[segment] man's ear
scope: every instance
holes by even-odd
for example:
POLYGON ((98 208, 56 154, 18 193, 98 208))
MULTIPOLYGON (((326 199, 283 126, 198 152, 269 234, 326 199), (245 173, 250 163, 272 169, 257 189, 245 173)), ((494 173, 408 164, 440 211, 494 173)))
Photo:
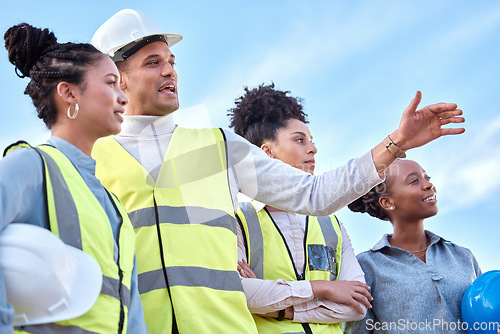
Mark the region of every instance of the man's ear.
POLYGON ((127 77, 125 72, 121 71, 120 72, 120 77, 119 86, 122 91, 125 92, 127 88, 127 77))
POLYGON ((273 156, 271 149, 270 144, 269 142, 266 142, 261 145, 261 149, 271 158, 274 158, 274 154, 273 156))
POLYGON ((76 100, 74 92, 75 86, 67 82, 63 81, 60 81, 56 87, 56 89, 57 95, 70 105, 76 102, 76 100))

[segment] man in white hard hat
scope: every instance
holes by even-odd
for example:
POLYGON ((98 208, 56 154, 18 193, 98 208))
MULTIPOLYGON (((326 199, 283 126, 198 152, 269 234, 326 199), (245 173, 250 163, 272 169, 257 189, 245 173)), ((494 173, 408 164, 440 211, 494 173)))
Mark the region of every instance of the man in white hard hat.
MULTIPOLYGON (((174 69, 175 58, 169 48, 182 39, 180 35, 166 34, 151 18, 141 11, 127 9, 118 12, 101 26, 93 36, 92 43, 116 62, 121 74, 120 86, 129 98, 121 134, 98 141, 94 147, 93 156, 97 161, 96 174, 107 188, 116 194, 127 209, 134 226, 137 238, 136 247, 140 292, 149 333, 257 333, 248 308, 237 269, 237 247, 235 211, 238 205, 236 195, 240 192, 261 202, 289 211, 318 216, 331 214, 368 191, 381 181, 384 170, 399 157, 404 157, 406 150, 423 145, 443 135, 462 133, 465 129, 442 129, 443 124, 464 122, 455 104, 440 103, 416 110, 422 96, 419 91, 404 113, 399 128, 373 149, 343 166, 318 176, 308 174, 270 158, 259 148, 231 132, 219 129, 184 129, 173 124, 172 113, 179 108, 176 73, 174 69)), ((371 298, 366 287, 359 284, 347 292, 344 304, 365 303, 371 298)), ((293 291, 284 283, 283 289, 289 289, 289 298, 302 298, 306 301, 314 298, 309 285, 302 291, 293 291)), ((325 289, 321 295, 328 299, 332 292, 325 289)), ((284 299, 283 308, 288 306, 284 299)))

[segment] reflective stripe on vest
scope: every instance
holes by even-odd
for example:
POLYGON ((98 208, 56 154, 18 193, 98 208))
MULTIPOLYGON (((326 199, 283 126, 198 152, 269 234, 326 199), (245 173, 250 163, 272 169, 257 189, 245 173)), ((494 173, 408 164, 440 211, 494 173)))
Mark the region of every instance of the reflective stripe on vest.
POLYGON ((120 280, 109 277, 103 276, 103 281, 101 290, 101 294, 104 294, 120 300, 121 300, 124 305, 128 308, 130 306, 130 302, 131 294, 130 289, 126 285, 122 284, 120 286, 120 280))
POLYGON ((140 293, 148 328, 151 333, 171 333, 174 315, 178 330, 182 333, 257 333, 256 329, 247 305, 237 270, 237 254, 236 223, 233 204, 229 188, 225 137, 220 129, 186 129, 177 127, 172 135, 156 181, 113 137, 103 138, 97 142, 92 153, 97 162, 96 173, 105 186, 118 196, 128 211, 134 226, 137 238, 136 251, 140 293))
POLYGON ((67 244, 76 248, 82 250, 80 225, 73 223, 78 220, 78 215, 75 203, 73 198, 70 194, 70 191, 56 162, 51 158, 49 154, 40 149, 34 148, 43 156, 52 185, 55 209, 57 221, 59 237, 67 244))
MULTIPOLYGON (((241 284, 237 284, 236 278, 240 279, 234 271, 226 271, 216 270, 198 267, 168 267, 166 268, 169 278, 169 286, 180 286, 203 287, 219 290, 232 291, 243 291, 241 284)), ((163 278, 163 270, 157 270, 146 272, 139 275, 139 292, 142 294, 158 289, 163 289, 167 287, 163 278)))
POLYGON ((248 247, 247 252, 248 262, 250 266, 256 277, 260 279, 264 279, 263 269, 264 263, 264 256, 263 241, 262 230, 258 221, 257 213, 252 203, 248 202, 239 203, 239 207, 247 221, 248 222, 246 231, 248 236, 248 247))
MULTIPOLYGON (((341 241, 340 244, 340 249, 338 248, 339 244, 338 240, 343 238, 337 236, 340 235, 341 237, 341 232, 339 226, 338 221, 332 224, 332 219, 328 216, 323 216, 321 217, 315 217, 318 222, 325 240, 325 245, 336 251, 335 252, 335 255, 341 254, 341 241)), ((340 266, 341 256, 334 256, 335 263, 329 263, 329 267, 324 270, 331 269, 330 274, 330 280, 336 280, 339 274, 340 266)), ((331 257, 327 257, 328 261, 332 259, 331 257)))
MULTIPOLYGON (((159 216, 171 217, 171 223, 178 224, 193 224, 193 222, 209 226, 226 228, 233 232, 236 236, 236 226, 233 218, 226 213, 222 211, 214 209, 208 209, 201 207, 183 207, 157 206, 159 216)), ((134 227, 135 228, 146 227, 155 225, 155 209, 150 207, 128 213, 134 227)))
MULTIPOLYGON (((258 212, 251 202, 240 203, 238 215, 242 224, 243 235, 246 240, 249 267, 255 272, 262 272, 260 277, 256 274, 258 278, 271 280, 284 279, 290 281, 298 280, 298 274, 292 261, 291 254, 281 233, 269 213, 264 209, 258 212), (252 248, 256 246, 256 251, 252 248)), ((342 236, 339 224, 334 215, 327 217, 307 217, 305 241, 306 252, 304 276, 306 280, 334 280, 337 276, 332 275, 340 270, 342 246, 342 236)), ((306 333, 304 329, 310 330, 314 333, 342 333, 340 324, 306 324, 294 323, 286 319, 279 321, 277 319, 253 315, 260 333, 306 333)))
POLYGON ((48 219, 51 231, 57 235, 65 242, 84 251, 96 259, 100 266, 103 273, 103 282, 101 293, 93 307, 86 313, 78 318, 61 321, 56 323, 21 327, 15 330, 20 332, 41 333, 106 333, 111 332, 115 333, 126 332, 127 312, 130 301, 130 282, 134 259, 133 249, 134 245, 134 233, 126 212, 119 202, 110 196, 111 201, 123 219, 119 232, 119 267, 114 261, 114 246, 115 242, 107 215, 78 172, 64 154, 55 148, 47 145, 34 148, 40 155, 44 164, 44 182, 46 189, 48 219))

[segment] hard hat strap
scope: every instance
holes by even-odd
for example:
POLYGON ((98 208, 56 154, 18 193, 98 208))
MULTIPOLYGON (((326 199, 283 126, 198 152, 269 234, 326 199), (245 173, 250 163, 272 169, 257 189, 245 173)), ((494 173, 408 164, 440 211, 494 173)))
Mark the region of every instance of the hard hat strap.
POLYGON ((147 36, 140 40, 135 42, 130 43, 125 46, 117 51, 117 52, 122 54, 121 55, 122 60, 125 60, 140 49, 145 46, 151 43, 159 41, 162 41, 168 44, 167 40, 166 40, 165 36, 161 35, 154 35, 150 36, 147 36))

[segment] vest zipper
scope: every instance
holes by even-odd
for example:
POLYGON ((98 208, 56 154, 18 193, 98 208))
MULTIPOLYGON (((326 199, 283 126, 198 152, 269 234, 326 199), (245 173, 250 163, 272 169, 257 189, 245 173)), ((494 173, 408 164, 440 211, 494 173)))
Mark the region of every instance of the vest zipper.
POLYGON ((170 297, 171 306, 172 310, 172 334, 178 334, 179 332, 177 326, 174 307, 170 289, 169 281, 164 258, 163 245, 161 235, 161 231, 160 226, 158 209, 155 197, 153 193, 154 208, 155 212, 155 220, 157 231, 159 246, 160 255, 166 288, 170 297))
MULTIPOLYGON (((264 208, 264 209, 273 223, 275 227, 280 235, 286 248, 289 255, 290 259, 292 262, 292 266, 297 279, 298 280, 305 280, 305 267, 307 260, 305 255, 304 257, 305 261, 304 262, 304 267, 303 274, 300 275, 296 269, 294 260, 285 238, 284 237, 281 231, 272 217, 267 208, 264 208)), ((302 326, 306 334, 313 334, 313 333, 308 323, 301 323, 302 326)), ((304 251, 305 253, 305 248, 307 232, 308 228, 308 217, 309 219, 308 215, 306 218, 306 222, 304 240, 304 251)))
POLYGON ((303 269, 302 274, 304 281, 305 279, 306 269, 307 263, 308 265, 307 248, 307 241, 309 222, 309 216, 306 216, 306 220, 305 227, 303 243, 304 259, 303 269))
MULTIPOLYGON (((304 245, 303 249, 304 253, 304 265, 302 273, 302 280, 305 280, 306 266, 308 262, 307 252, 306 248, 307 244, 307 240, 309 221, 309 216, 306 216, 306 220, 304 236, 303 245, 304 245)), ((306 334, 313 334, 313 333, 308 323, 301 323, 302 327, 303 327, 306 334)))

